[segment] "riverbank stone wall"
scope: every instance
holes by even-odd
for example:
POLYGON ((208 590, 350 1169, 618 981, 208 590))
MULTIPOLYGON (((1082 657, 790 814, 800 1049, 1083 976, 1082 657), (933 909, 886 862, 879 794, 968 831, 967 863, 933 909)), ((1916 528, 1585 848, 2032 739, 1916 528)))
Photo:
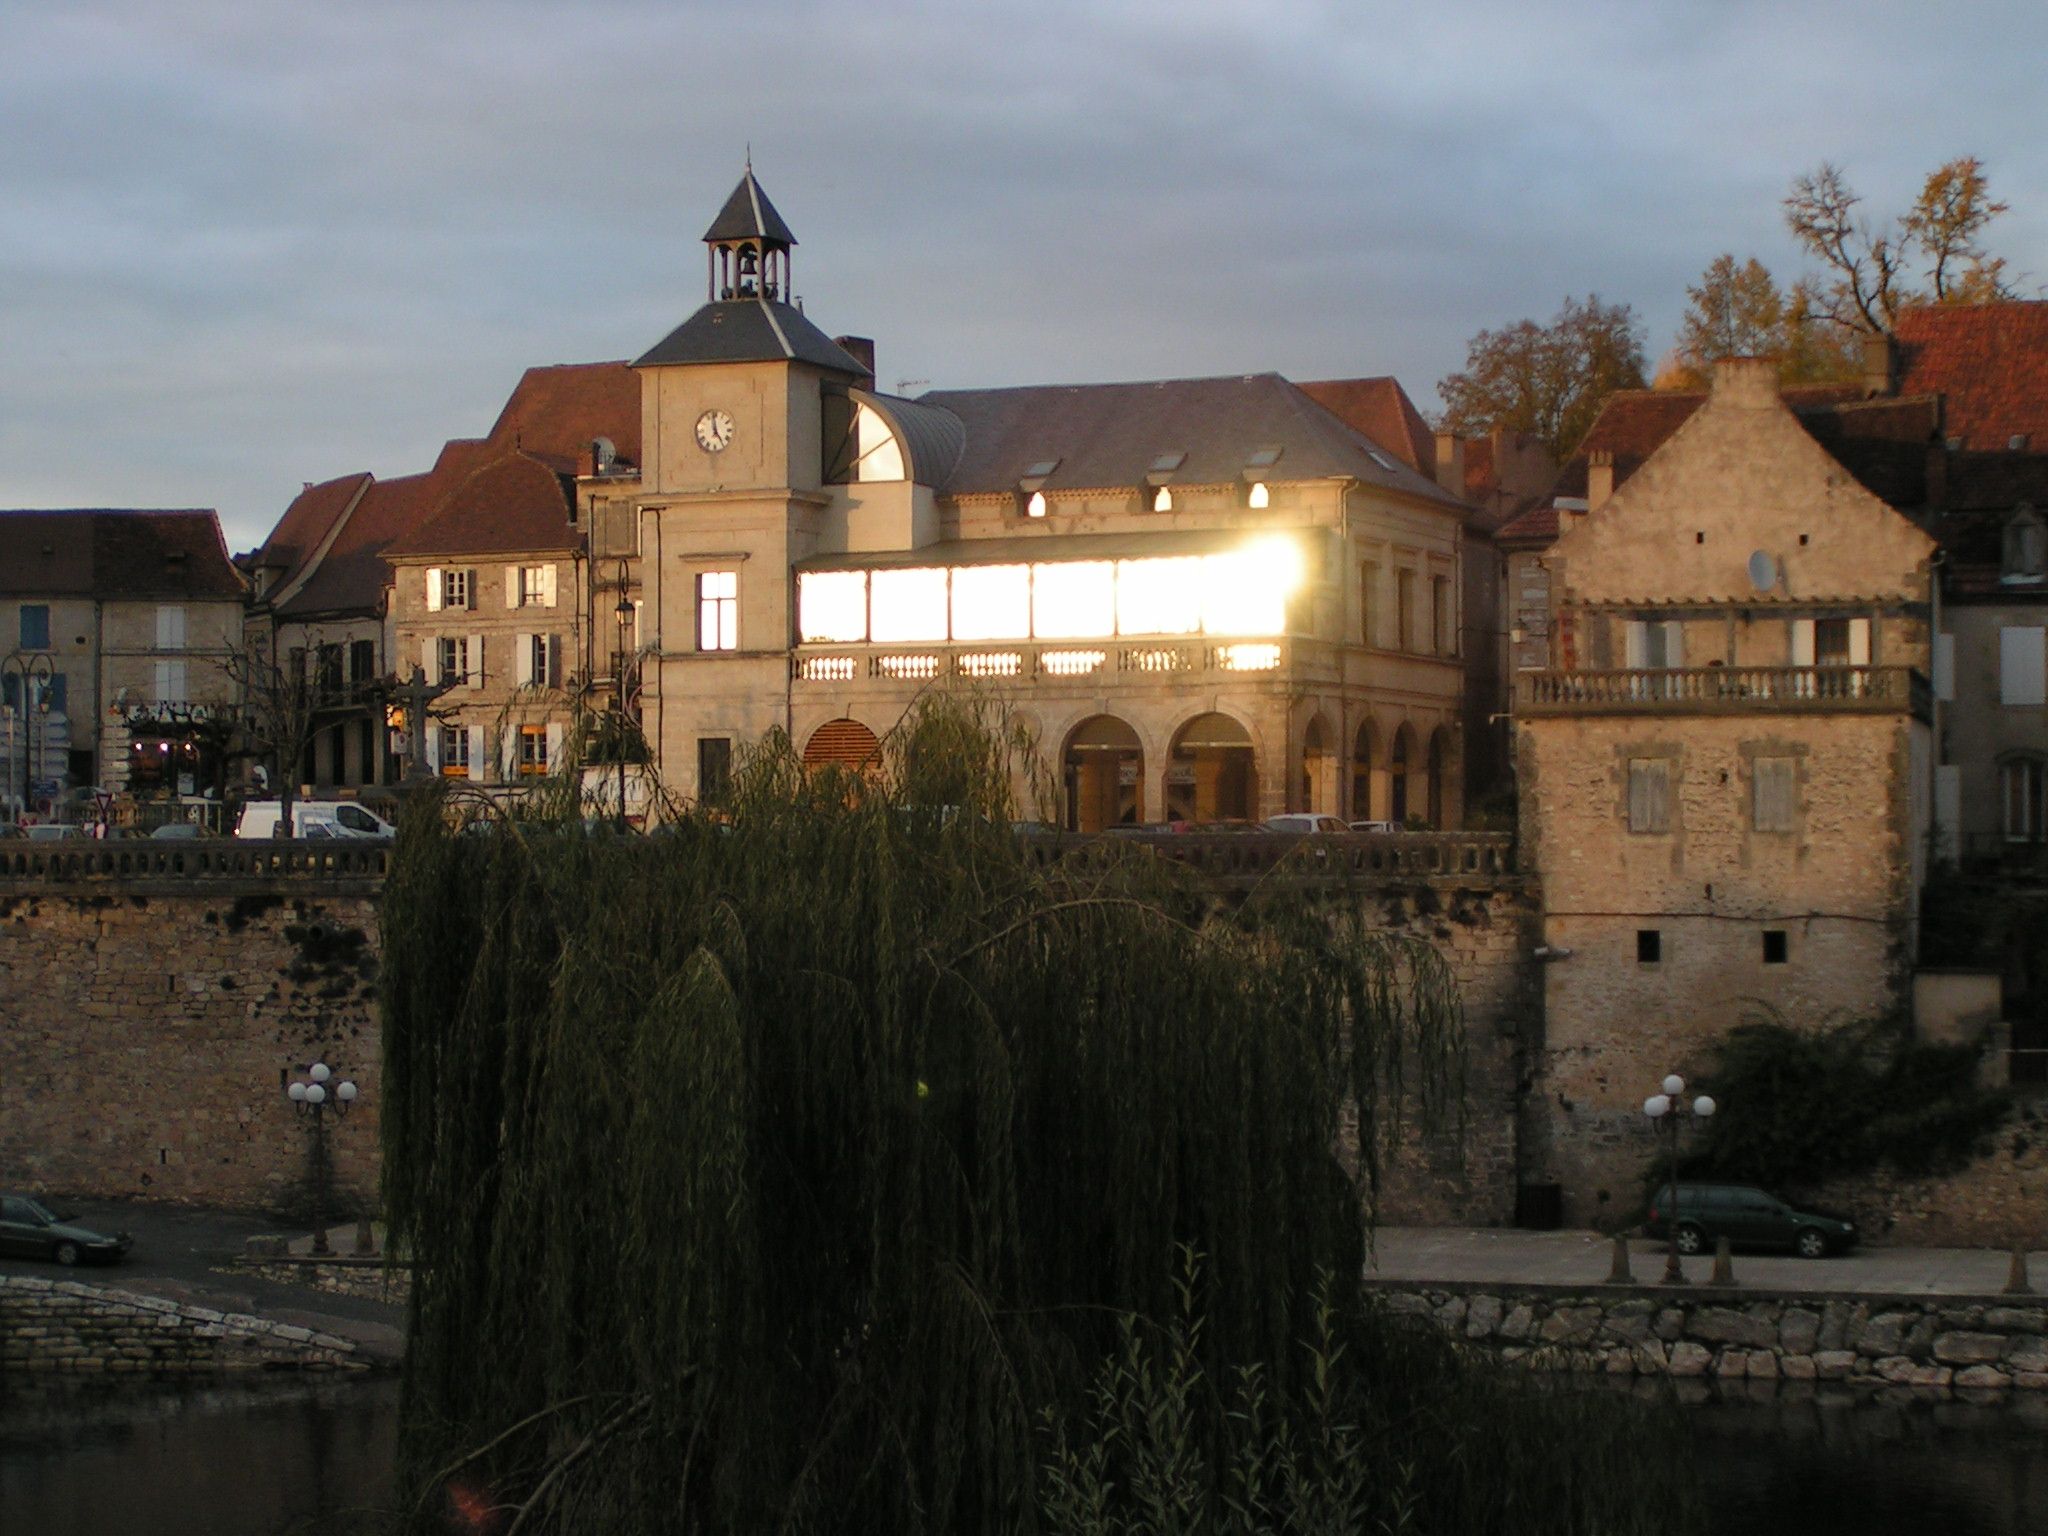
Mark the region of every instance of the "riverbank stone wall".
POLYGON ((1844 1382, 1852 1386, 1987 1390, 2048 1390, 2048 1299, 1754 1294, 1705 1288, 1430 1286, 1405 1284, 1376 1287, 1387 1310, 1443 1332, 1461 1343, 1527 1369, 1667 1377, 1844 1382))
POLYGON ((117 1375, 149 1375, 232 1370, 364 1370, 372 1364, 351 1340, 301 1326, 83 1283, 26 1276, 0 1276, 0 1368, 6 1372, 117 1375))

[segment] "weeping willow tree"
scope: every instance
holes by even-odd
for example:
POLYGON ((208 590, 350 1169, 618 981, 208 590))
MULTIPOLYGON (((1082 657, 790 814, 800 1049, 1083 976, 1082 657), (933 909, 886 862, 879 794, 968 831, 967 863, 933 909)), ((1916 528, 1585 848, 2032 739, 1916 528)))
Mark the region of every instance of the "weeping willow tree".
MULTIPOLYGON (((1233 906, 1141 848, 1056 857, 1010 829, 1017 745, 983 704, 939 699, 912 713, 868 774, 809 773, 780 738, 749 758, 716 812, 696 808, 647 838, 588 834, 574 814, 504 824, 489 836, 450 835, 431 800, 409 807, 385 900, 385 1195, 390 1223, 416 1263, 403 1438, 420 1522, 437 1529, 449 1503, 500 1530, 1009 1532, 1056 1528, 1042 1507, 1048 1423, 1088 1434, 1090 1400, 1136 1321, 1198 1315, 1196 1360, 1209 1381, 1254 1368, 1278 1400, 1308 1392, 1318 1356, 1301 1345, 1335 1316, 1352 1377, 1366 1384, 1392 1348, 1358 1286, 1366 1238, 1360 1192, 1337 1149, 1354 1116, 1367 1168, 1398 1097, 1439 1112, 1455 1102, 1461 1023, 1449 974, 1434 953, 1366 928, 1361 905, 1273 895, 1233 906)), ((1454 1361, 1441 1350, 1373 1390, 1386 1413, 1409 1414, 1454 1361)), ((1468 1416, 1469 1443, 1432 1433, 1430 1455, 1476 1456, 1509 1430, 1468 1416)), ((1228 1414, 1216 1410, 1198 1432, 1215 1441, 1228 1414)))

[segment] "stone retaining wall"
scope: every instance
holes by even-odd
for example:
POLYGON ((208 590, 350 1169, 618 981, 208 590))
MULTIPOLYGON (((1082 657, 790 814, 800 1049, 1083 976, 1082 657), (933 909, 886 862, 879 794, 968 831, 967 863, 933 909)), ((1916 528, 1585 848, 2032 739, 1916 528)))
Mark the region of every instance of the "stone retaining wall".
POLYGON ((17 1372, 148 1374, 249 1369, 362 1370, 372 1364, 351 1340, 299 1326, 76 1282, 0 1275, 0 1369, 10 1375, 17 1372))
POLYGON ((411 1269, 406 1263, 387 1266, 383 1260, 338 1258, 327 1260, 279 1258, 238 1263, 236 1269, 262 1278, 330 1294, 338 1294, 403 1306, 408 1303, 412 1285, 411 1269))
POLYGON ((1656 1376, 1841 1381, 1860 1386, 1900 1385, 1944 1389, 2048 1389, 2048 1299, 1810 1295, 1763 1296, 1696 1289, 1423 1286, 1379 1287, 1389 1310, 1426 1321, 1462 1342, 1528 1368, 1656 1376))

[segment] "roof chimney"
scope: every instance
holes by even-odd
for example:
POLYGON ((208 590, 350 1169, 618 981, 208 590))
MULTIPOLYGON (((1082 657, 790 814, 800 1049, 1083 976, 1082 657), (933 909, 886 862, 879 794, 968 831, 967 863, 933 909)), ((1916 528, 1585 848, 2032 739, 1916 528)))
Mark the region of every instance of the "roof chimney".
POLYGON ((1864 337, 1862 345, 1862 380, 1863 392, 1866 397, 1890 396, 1896 391, 1896 345, 1892 337, 1881 333, 1864 337))
POLYGON ((1747 406, 1759 406, 1778 401, 1778 360, 1773 357, 1730 357, 1714 362, 1711 389, 1712 397, 1718 402, 1747 406))
POLYGON ((1586 509, 1598 508, 1612 496, 1614 488, 1614 457, 1611 450, 1595 449, 1588 454, 1586 509))
POLYGON ((1440 487, 1455 496, 1465 496, 1466 471, 1464 442, 1455 432, 1439 431, 1434 434, 1435 450, 1435 479, 1440 487))
POLYGON ((871 388, 876 377, 875 368, 875 343, 871 338, 852 336, 834 337, 835 344, 850 355, 866 372, 871 388))

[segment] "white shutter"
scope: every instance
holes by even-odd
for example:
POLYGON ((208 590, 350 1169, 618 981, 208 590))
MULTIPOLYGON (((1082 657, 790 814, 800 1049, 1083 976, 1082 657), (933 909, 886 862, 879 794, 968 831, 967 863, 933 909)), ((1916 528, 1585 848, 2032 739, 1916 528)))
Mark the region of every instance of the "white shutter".
POLYGON ((1796 667, 1811 667, 1815 665, 1815 621, 1811 619, 1796 619, 1791 622, 1791 664, 1796 667))
POLYGON ((480 729, 465 726, 464 730, 468 756, 468 776, 473 780, 484 780, 488 778, 489 766, 480 729))
POLYGON ((426 606, 429 611, 440 611, 444 604, 444 593, 443 572, 441 568, 436 567, 426 570, 426 606))
POLYGON ((424 723, 422 734, 426 764, 430 771, 438 773, 440 765, 440 730, 430 718, 424 723))
POLYGON ((563 726, 558 723, 549 723, 546 729, 547 753, 547 766, 550 772, 557 771, 562 759, 563 726))
POLYGON ((158 649, 183 649, 186 643, 185 608, 181 605, 167 605, 158 605, 156 612, 157 629, 156 645, 158 649))
POLYGON ((1664 649, 1663 666, 1670 669, 1683 668, 1683 621, 1665 621, 1663 626, 1664 636, 1664 649))
POLYGON ((422 672, 429 685, 439 682, 437 638, 429 636, 422 640, 422 672))
POLYGON ((155 685, 154 698, 160 702, 171 698, 169 670, 172 663, 160 660, 155 663, 155 685))
POLYGON ((642 647, 643 623, 643 600, 635 597, 632 601, 633 607, 633 616, 631 636, 632 647, 636 653, 642 647))
POLYGON ((1954 700, 1954 663, 1955 637, 1951 634, 1937 634, 1933 640, 1932 662, 1933 676, 1932 680, 1936 699, 1944 701, 1954 700))
POLYGON ((550 563, 542 567, 542 600, 545 607, 554 608, 557 604, 557 568, 555 564, 550 563))
POLYGON ((1626 625, 1625 648, 1625 667, 1630 670, 1638 670, 1647 667, 1648 637, 1648 625, 1642 621, 1629 621, 1626 625))
POLYGON ((515 635, 516 679, 517 685, 522 687, 530 685, 536 681, 532 674, 533 636, 525 634, 515 635))
POLYGON ((507 608, 518 608, 521 604, 521 596, 519 582, 519 566, 507 564, 504 568, 506 603, 507 608))
POLYGON ((1852 618, 1848 626, 1848 661, 1852 666, 1869 666, 1871 658, 1871 621, 1866 618, 1852 618))
POLYGON ((482 687, 485 679, 484 635, 477 634, 469 637, 468 671, 466 681, 470 687, 482 687))
POLYGON ((2048 701, 2048 630, 2041 627, 2003 627, 2000 631, 2000 703, 2009 706, 2038 706, 2048 701))

